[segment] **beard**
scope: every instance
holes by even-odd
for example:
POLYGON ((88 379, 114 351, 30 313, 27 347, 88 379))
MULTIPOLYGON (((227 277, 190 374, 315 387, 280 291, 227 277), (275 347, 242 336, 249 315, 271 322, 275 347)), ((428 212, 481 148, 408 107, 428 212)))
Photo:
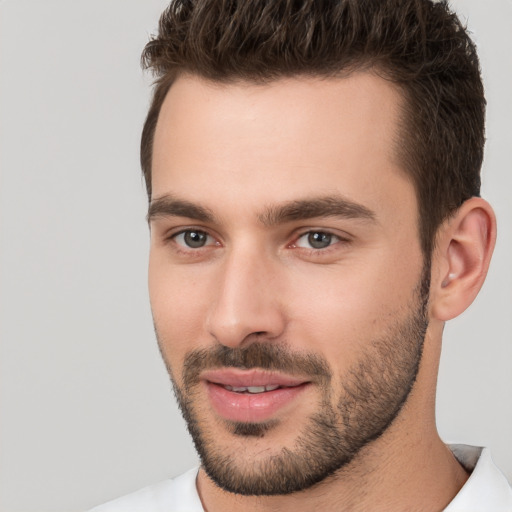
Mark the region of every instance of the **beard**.
MULTIPOLYGON (((414 292, 413 306, 406 311, 403 318, 388 326, 378 339, 370 340, 356 362, 342 377, 340 390, 336 391, 332 387, 333 375, 327 360, 314 353, 293 352, 288 345, 258 340, 244 347, 231 348, 217 344, 211 348, 192 351, 185 357, 182 375, 183 384, 179 385, 164 354, 162 340, 158 335, 160 349, 170 375, 174 392, 206 474, 221 488, 232 493, 248 496, 284 495, 307 489, 321 482, 348 465, 364 447, 380 437, 391 425, 408 399, 418 374, 428 322, 427 308, 430 283, 430 265, 425 265, 421 279, 414 292), (244 457, 241 451, 232 450, 219 433, 215 434, 201 412, 199 375, 205 370, 224 367, 278 371, 292 375, 312 377, 321 393, 316 413, 308 417, 299 430, 292 447, 282 446, 279 451, 260 458, 244 457)), ((255 423, 226 421, 223 425, 231 435, 247 441, 270 436, 278 421, 274 420, 255 423)))

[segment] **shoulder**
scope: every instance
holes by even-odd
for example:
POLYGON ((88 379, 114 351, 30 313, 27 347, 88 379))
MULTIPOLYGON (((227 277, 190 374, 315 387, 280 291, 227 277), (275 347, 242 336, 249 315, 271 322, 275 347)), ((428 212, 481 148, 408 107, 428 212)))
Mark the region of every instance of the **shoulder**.
POLYGON ((197 491, 195 483, 198 470, 199 469, 195 468, 174 479, 170 479, 141 489, 133 493, 121 497, 94 508, 88 512, 162 512, 171 510, 174 512, 204 512, 197 491))

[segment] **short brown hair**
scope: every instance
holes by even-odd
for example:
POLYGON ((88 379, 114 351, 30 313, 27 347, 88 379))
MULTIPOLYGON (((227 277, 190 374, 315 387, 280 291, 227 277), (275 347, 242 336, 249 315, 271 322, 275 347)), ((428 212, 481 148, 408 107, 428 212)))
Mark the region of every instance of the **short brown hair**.
POLYGON ((265 83, 282 77, 303 75, 329 77, 364 69, 372 70, 397 85, 404 94, 403 122, 398 150, 402 165, 414 183, 419 205, 419 233, 424 253, 430 256, 438 226, 468 198, 479 195, 484 142, 485 99, 476 49, 465 29, 445 1, 417 0, 174 0, 161 16, 158 35, 147 44, 142 55, 143 67, 152 69, 157 78, 152 101, 143 130, 141 144, 141 162, 148 194, 151 200, 151 167, 153 139, 161 106, 170 87, 179 74, 188 73, 219 82, 241 80, 265 83))

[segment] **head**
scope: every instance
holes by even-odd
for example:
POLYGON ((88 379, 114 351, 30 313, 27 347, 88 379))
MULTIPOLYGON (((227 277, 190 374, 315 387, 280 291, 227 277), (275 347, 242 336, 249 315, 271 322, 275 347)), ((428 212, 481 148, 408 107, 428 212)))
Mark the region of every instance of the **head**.
MULTIPOLYGON (((347 468, 366 450, 394 430, 412 433, 433 410, 437 345, 430 343, 452 303, 437 292, 432 306, 432 277, 438 290, 453 289, 448 277, 488 258, 464 249, 466 235, 450 246, 462 222, 445 223, 458 212, 475 212, 467 200, 478 195, 483 143, 484 102, 475 48, 455 17, 442 2, 388 0, 376 2, 283 2, 175 1, 162 16, 159 35, 145 47, 144 62, 159 75, 143 133, 141 159, 150 200, 149 219, 151 224, 150 293, 158 343, 205 470, 219 487, 241 494, 285 494, 308 488, 347 468), (434 273, 431 267, 434 244, 454 265, 438 264, 434 273)), ((485 233, 478 212, 463 225, 465 232, 485 233)))

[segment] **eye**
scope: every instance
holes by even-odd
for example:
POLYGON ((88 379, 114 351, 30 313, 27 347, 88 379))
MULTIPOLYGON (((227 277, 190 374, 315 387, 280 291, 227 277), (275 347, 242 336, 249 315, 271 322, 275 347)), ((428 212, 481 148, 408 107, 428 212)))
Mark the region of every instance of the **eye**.
POLYGON ((327 232, 317 231, 311 231, 306 233, 299 237, 294 245, 298 247, 310 249, 324 249, 340 241, 340 238, 332 234, 327 232))
POLYGON ((204 231, 189 229, 176 234, 173 238, 177 244, 183 247, 194 249, 198 249, 208 245, 212 245, 214 243, 214 239, 204 231))

